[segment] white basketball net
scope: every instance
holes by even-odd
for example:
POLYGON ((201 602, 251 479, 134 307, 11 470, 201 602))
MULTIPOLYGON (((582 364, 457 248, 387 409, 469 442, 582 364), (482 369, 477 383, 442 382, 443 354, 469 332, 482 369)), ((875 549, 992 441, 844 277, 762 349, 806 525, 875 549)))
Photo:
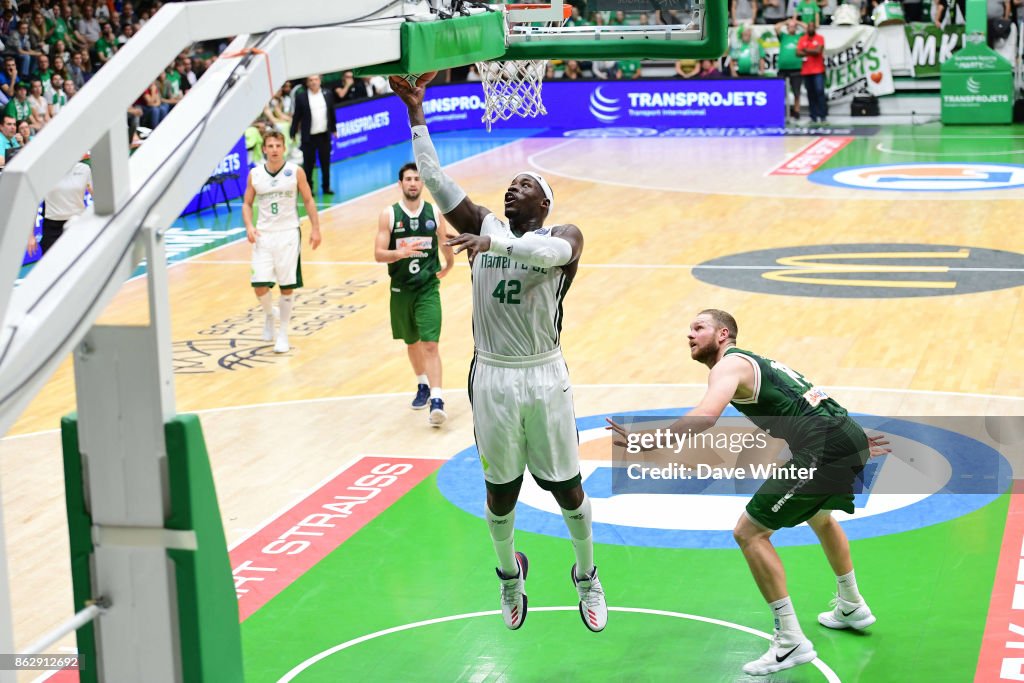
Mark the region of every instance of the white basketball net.
MULTIPOLYGON (((476 66, 481 78, 485 103, 485 112, 482 118, 489 132, 493 123, 499 120, 509 120, 512 116, 531 117, 548 114, 542 102, 542 86, 547 66, 547 60, 510 61, 495 60, 486 62, 477 62, 476 66)), ((529 26, 561 26, 566 19, 541 22, 523 23, 512 22, 506 12, 506 26, 508 31, 527 30, 529 26)), ((538 8, 547 6, 537 4, 538 8)))
POLYGON ((542 84, 547 65, 547 60, 531 60, 529 61, 494 61, 477 63, 477 68, 481 77, 485 103, 485 112, 482 118, 489 132, 493 123, 499 120, 509 120, 512 116, 533 117, 547 113, 542 101, 542 84))

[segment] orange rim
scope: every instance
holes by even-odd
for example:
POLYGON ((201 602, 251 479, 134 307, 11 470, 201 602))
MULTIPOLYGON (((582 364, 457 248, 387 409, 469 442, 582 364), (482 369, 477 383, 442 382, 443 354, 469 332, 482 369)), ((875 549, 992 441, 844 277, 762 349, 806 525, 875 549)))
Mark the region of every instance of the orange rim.
MULTIPOLYGON (((519 4, 508 4, 503 6, 507 10, 543 10, 552 8, 550 4, 542 4, 523 3, 519 4)), ((563 19, 566 20, 571 17, 572 11, 572 6, 567 3, 563 3, 563 19)))

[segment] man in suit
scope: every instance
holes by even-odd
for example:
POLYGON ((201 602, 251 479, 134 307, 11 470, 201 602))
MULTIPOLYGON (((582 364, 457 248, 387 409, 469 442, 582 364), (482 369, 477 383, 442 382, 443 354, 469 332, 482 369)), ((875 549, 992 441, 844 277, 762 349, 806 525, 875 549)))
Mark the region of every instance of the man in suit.
POLYGON ((306 88, 296 95, 294 115, 290 127, 290 133, 293 138, 301 130, 301 148, 303 156, 303 168, 311 186, 313 183, 312 176, 318 156, 322 175, 321 184, 324 194, 332 194, 330 175, 331 142, 335 127, 334 114, 336 99, 333 93, 321 88, 321 76, 313 75, 306 78, 306 88))

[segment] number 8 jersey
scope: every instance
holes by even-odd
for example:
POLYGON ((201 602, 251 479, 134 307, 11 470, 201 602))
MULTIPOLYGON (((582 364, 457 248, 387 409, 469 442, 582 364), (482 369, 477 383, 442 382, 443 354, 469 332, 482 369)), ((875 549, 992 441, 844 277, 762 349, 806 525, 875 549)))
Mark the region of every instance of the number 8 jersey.
MULTIPOLYGON (((483 253, 477 255, 472 266, 473 290, 473 328, 475 347, 481 351, 508 356, 532 356, 558 348, 562 321, 562 303, 571 283, 560 267, 544 268, 524 265, 504 255, 483 253)), ((481 226, 481 236, 500 235, 512 238, 516 237, 507 224, 492 213, 485 217, 481 226)), ((544 227, 533 232, 537 237, 550 237, 552 229, 544 227)))
POLYGON ((295 229, 299 227, 299 219, 297 211, 297 165, 287 161, 275 175, 267 170, 264 163, 253 168, 251 172, 252 185, 256 194, 258 212, 256 228, 261 232, 275 232, 295 229))

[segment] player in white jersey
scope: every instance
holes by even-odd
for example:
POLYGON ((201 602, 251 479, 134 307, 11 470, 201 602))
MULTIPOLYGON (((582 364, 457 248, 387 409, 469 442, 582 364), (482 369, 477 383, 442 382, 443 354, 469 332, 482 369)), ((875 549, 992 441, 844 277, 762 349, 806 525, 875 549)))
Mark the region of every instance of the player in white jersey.
MULTIPOLYGON (((529 569, 525 553, 515 551, 513 534, 515 509, 526 468, 541 487, 551 492, 561 509, 577 556, 570 575, 578 593, 580 618, 590 631, 602 631, 607 621, 607 606, 593 557, 591 503, 582 489, 571 385, 559 345, 563 299, 576 273, 584 241, 576 225, 542 226, 554 203, 551 188, 538 173, 522 172, 514 178, 505 195, 505 223, 486 208, 478 206, 443 171, 426 127, 422 104, 425 88, 398 77, 391 77, 392 88, 407 104, 416 160, 422 178, 446 219, 462 234, 448 243, 472 258, 474 356, 469 377, 469 395, 473 411, 474 429, 487 491, 486 517, 497 558, 503 616, 507 628, 518 629, 528 614, 524 584, 529 569)), ((429 73, 418 82, 429 81, 429 73)))
POLYGON ((265 314, 263 341, 275 340, 271 289, 276 283, 280 288, 279 310, 280 324, 274 348, 275 353, 289 352, 288 328, 292 310, 294 289, 302 286, 300 257, 301 239, 296 194, 301 194, 312 228, 309 242, 314 250, 321 242, 317 208, 303 168, 284 160, 285 146, 283 135, 277 131, 270 131, 264 135, 263 147, 266 163, 254 167, 250 172, 244 197, 242 212, 249 242, 253 244, 251 284, 265 314), (258 199, 258 221, 253 224, 253 204, 258 199))

